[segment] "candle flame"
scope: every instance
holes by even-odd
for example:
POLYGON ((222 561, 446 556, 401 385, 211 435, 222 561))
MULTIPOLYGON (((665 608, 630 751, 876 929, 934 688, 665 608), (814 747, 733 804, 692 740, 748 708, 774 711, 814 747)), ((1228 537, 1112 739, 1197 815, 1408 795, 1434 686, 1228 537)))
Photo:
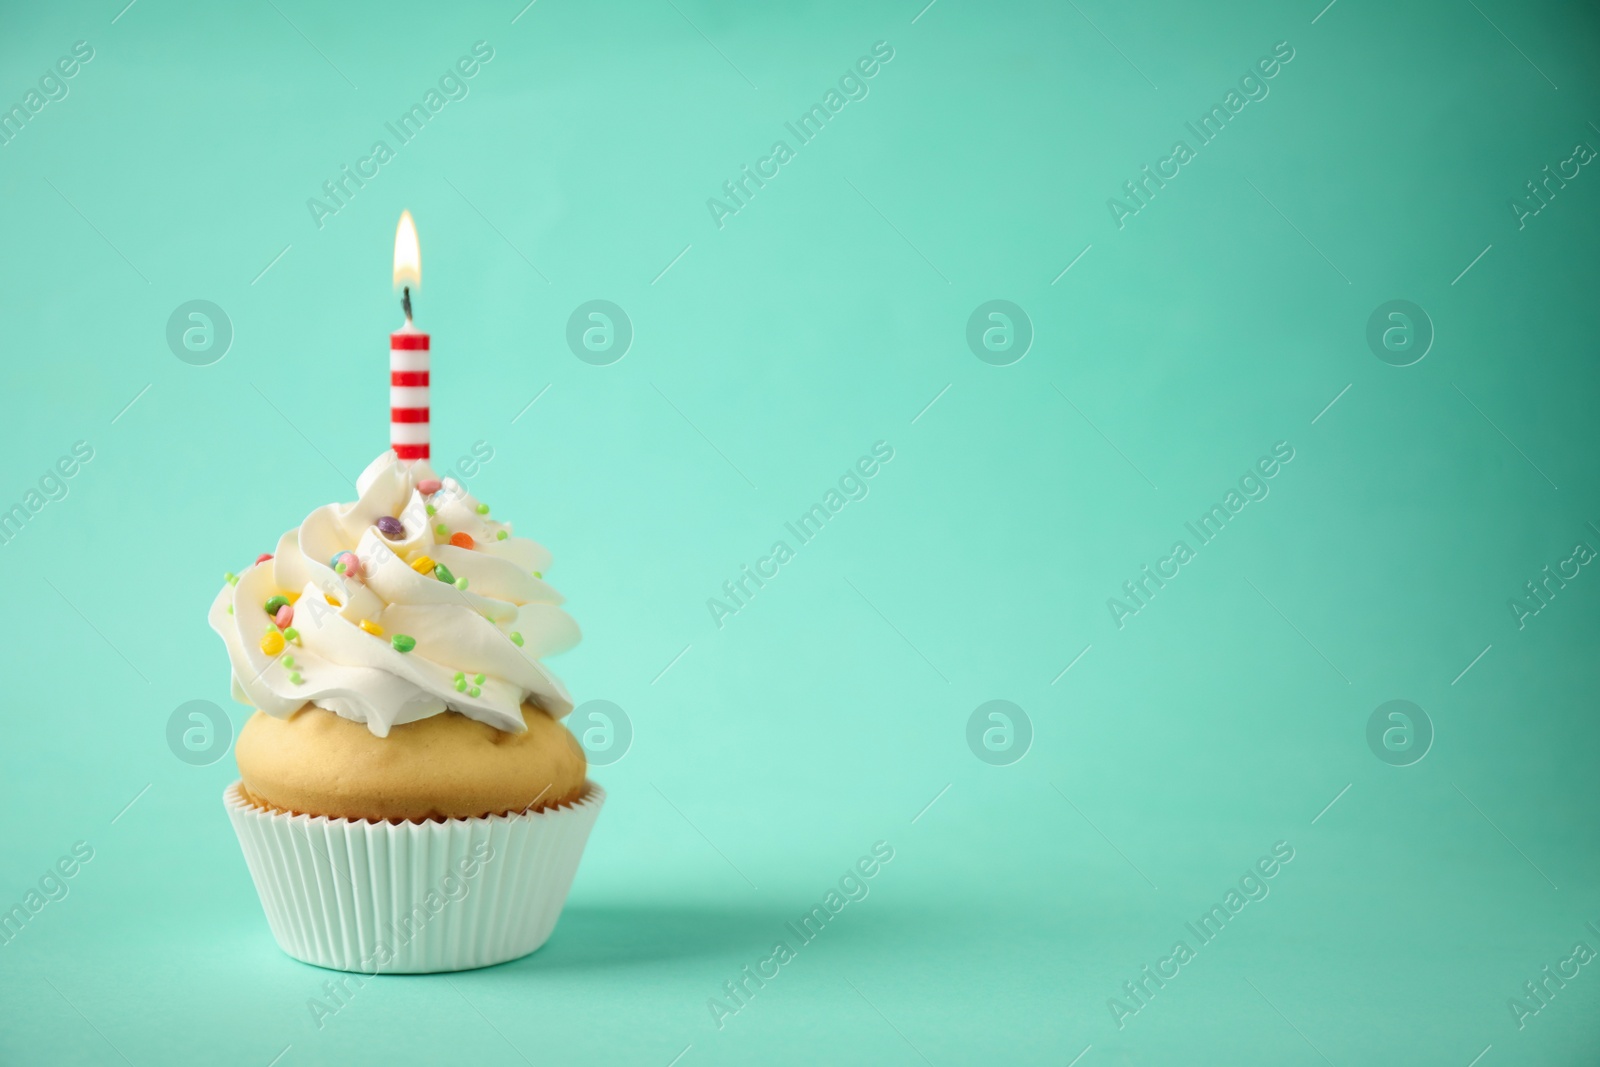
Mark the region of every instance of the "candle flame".
POLYGON ((414 221, 409 211, 405 210, 400 218, 395 239, 393 267, 393 284, 397 289, 406 284, 420 290, 421 274, 420 250, 414 221))

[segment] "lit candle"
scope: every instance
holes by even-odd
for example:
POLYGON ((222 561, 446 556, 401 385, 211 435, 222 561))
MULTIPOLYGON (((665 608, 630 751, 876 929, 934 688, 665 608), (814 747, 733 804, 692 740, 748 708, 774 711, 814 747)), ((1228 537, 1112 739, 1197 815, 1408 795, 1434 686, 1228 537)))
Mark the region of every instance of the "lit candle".
POLYGON ((402 291, 402 306, 405 318, 403 326, 391 334, 390 365, 390 446, 401 461, 429 459, 429 377, 430 337, 413 325, 411 291, 414 285, 420 292, 420 252, 415 226, 409 211, 403 211, 397 230, 394 251, 394 287, 402 291))

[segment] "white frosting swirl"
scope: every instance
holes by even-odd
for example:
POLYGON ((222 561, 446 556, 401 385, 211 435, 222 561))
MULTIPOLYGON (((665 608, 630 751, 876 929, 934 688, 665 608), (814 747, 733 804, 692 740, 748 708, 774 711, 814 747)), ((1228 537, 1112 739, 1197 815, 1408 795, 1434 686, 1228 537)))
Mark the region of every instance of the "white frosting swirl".
POLYGON ((424 498, 417 483, 438 478, 425 461, 402 463, 390 450, 369 465, 358 481, 358 502, 320 507, 280 539, 272 559, 248 567, 220 591, 210 608, 209 623, 223 638, 232 664, 234 698, 283 719, 310 703, 366 725, 379 737, 395 726, 452 710, 507 732, 523 732, 522 703, 532 702, 559 719, 573 709, 569 693, 538 660, 574 646, 581 637, 577 624, 560 606, 564 599, 538 576, 550 565, 550 552, 531 540, 511 536, 509 524, 494 521, 455 479, 442 479, 442 488, 424 498), (278 595, 292 601, 292 621, 281 632, 264 606, 278 595), (335 556, 353 551, 362 563, 359 578, 334 569, 335 556), (414 567, 424 556, 445 568, 458 583, 451 584, 414 567), (392 541, 374 526, 385 515, 400 520, 404 534, 392 541), (451 545, 448 537, 459 532, 472 537, 473 548, 451 545), (401 652, 396 634, 413 639, 414 648, 401 652))

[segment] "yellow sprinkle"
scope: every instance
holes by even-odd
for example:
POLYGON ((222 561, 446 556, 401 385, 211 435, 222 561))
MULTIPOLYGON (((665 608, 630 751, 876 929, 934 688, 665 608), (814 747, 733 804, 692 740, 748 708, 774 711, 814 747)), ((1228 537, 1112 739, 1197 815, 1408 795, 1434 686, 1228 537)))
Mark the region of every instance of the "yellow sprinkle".
POLYGON ((331 596, 325 596, 327 603, 331 606, 337 608, 342 606, 341 602, 338 599, 331 596))
POLYGON ((435 569, 436 565, 435 561, 426 555, 421 555, 410 566, 420 574, 427 575, 431 574, 435 569))
POLYGON ((302 594, 296 592, 289 592, 284 594, 290 605, 296 604, 301 595, 302 594))
POLYGON ((263 652, 270 656, 275 656, 282 652, 285 646, 285 640, 282 634, 274 630, 265 634, 260 641, 260 646, 263 652))
POLYGON ((383 636, 383 631, 381 627, 369 620, 363 619, 358 624, 362 630, 374 636, 379 637, 383 636))

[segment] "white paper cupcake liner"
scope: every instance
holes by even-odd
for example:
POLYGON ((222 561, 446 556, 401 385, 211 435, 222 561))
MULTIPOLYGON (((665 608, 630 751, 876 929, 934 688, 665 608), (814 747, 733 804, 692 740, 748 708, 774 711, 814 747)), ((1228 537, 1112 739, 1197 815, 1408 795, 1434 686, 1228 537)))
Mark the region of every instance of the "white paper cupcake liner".
POLYGON ((289 956, 321 967, 365 973, 422 973, 467 970, 516 959, 539 948, 552 933, 606 794, 591 781, 579 801, 540 812, 434 822, 397 824, 278 813, 250 805, 236 782, 225 791, 224 800, 276 941, 289 956))

